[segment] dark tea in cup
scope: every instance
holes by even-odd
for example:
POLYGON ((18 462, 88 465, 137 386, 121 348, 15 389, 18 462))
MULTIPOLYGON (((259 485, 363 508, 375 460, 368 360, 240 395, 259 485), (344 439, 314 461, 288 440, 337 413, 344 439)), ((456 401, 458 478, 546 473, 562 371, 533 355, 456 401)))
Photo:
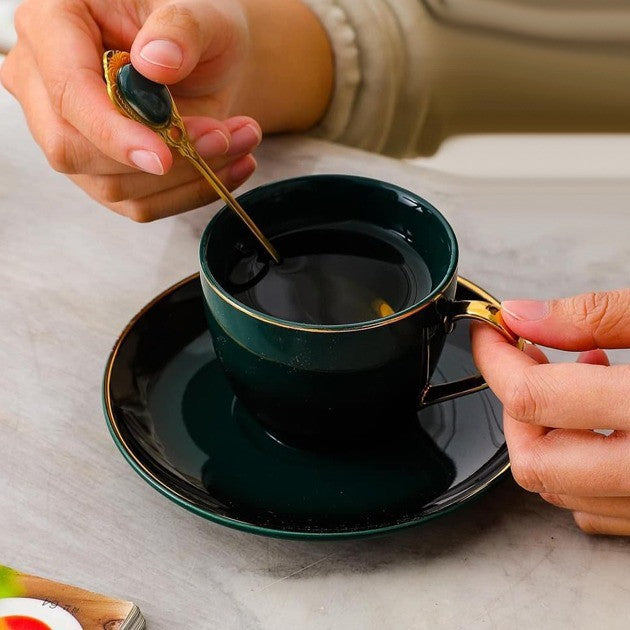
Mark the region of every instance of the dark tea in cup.
POLYGON ((402 235, 357 220, 338 223, 323 223, 287 233, 275 238, 274 243, 283 256, 281 264, 270 263, 265 253, 242 246, 236 250, 243 255, 236 257, 226 288, 234 297, 247 306, 280 319, 307 324, 330 325, 368 321, 396 313, 417 302, 430 293, 432 286, 431 275, 425 262, 402 235))

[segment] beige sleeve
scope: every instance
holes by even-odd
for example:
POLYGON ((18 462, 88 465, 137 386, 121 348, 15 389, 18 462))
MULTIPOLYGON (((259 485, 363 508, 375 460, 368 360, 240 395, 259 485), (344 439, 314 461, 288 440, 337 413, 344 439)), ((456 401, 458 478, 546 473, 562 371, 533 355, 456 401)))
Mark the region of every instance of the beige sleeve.
POLYGON ((546 132, 630 132, 630 82, 628 78, 630 7, 615 0, 546 0, 545 4, 526 0, 303 0, 319 17, 330 37, 335 57, 335 91, 323 122, 312 132, 322 137, 371 151, 402 157, 433 154, 445 138, 460 134, 546 132))
POLYGON ((394 2, 383 0, 303 0, 319 18, 329 34, 335 58, 335 86, 333 96, 325 117, 313 132, 318 136, 371 151, 398 154, 412 153, 421 124, 420 99, 421 79, 420 58, 416 27, 420 19, 422 10, 417 0, 398 0, 394 2))

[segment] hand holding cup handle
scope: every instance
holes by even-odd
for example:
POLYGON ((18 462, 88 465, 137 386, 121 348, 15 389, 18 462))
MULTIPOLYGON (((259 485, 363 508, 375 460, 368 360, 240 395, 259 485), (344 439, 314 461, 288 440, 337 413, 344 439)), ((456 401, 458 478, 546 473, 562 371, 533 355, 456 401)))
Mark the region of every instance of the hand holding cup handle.
POLYGON ((476 327, 472 336, 475 360, 493 391, 504 405, 504 430, 514 478, 525 489, 537 493, 547 502, 572 512, 577 525, 586 533, 630 536, 630 478, 627 473, 630 460, 630 415, 627 404, 630 394, 630 367, 625 364, 610 365, 604 349, 630 349, 630 287, 614 291, 591 293, 547 301, 523 300, 503 302, 503 311, 510 328, 530 340, 524 352, 519 352, 487 326, 476 327), (533 343, 579 354, 576 362, 550 363, 541 349, 533 343))

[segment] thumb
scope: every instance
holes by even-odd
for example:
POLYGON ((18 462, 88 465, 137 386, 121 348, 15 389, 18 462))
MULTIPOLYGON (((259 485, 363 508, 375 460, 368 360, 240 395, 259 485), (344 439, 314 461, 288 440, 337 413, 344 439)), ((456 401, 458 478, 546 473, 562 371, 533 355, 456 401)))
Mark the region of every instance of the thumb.
POLYGON ((186 0, 170 2, 159 7, 150 14, 136 36, 130 52, 133 66, 146 77, 156 82, 166 84, 176 83, 187 77, 200 62, 220 55, 228 48, 236 26, 234 19, 218 10, 212 3, 205 0, 186 0))
POLYGON ((502 312, 505 322, 513 332, 533 342, 546 346, 570 351, 589 350, 600 348, 630 348, 630 289, 616 291, 584 294, 569 298, 549 301, 533 301, 527 300, 507 301, 502 304, 502 312))

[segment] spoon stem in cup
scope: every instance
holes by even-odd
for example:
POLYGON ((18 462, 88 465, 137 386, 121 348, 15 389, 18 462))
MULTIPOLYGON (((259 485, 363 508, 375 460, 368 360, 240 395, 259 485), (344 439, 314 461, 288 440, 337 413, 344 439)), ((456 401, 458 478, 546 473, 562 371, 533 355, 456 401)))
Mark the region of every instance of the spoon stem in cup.
POLYGON ((280 264, 282 259, 276 249, 260 230, 251 218, 238 202, 231 194, 222 182, 189 142, 185 142, 177 145, 177 149, 184 157, 190 161, 193 165, 215 190, 224 202, 238 215, 248 228, 254 235, 260 244, 277 264, 280 264))

